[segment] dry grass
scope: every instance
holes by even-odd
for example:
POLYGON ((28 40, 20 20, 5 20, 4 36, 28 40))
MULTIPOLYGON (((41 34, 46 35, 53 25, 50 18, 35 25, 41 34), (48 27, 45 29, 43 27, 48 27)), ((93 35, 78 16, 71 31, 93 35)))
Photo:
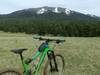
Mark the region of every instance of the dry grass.
MULTIPOLYGON (((63 55, 65 59, 66 66, 65 71, 66 72, 65 75, 100 75, 100 70, 99 72, 100 68, 100 38, 90 38, 92 37, 87 38, 71 37, 66 37, 66 42, 63 44, 56 46, 56 51, 55 49, 56 53, 59 53, 63 55)), ((18 33, 15 34, 9 33, 0 32, 0 69, 4 68, 9 67, 21 68, 21 63, 18 55, 11 53, 10 50, 16 48, 28 48, 28 51, 24 52, 23 54, 25 58, 30 57, 31 54, 32 56, 32 50, 30 50, 34 47, 35 49, 38 45, 39 47, 40 42, 38 40, 34 40, 32 39, 32 35, 29 35, 18 33)), ((55 37, 58 38, 63 38, 61 37, 55 37)))

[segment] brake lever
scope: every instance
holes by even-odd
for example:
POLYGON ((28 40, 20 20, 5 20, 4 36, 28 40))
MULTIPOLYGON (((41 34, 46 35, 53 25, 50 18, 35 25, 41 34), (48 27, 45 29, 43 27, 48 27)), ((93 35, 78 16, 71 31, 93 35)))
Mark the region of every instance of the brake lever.
POLYGON ((56 43, 59 44, 60 42, 60 40, 57 40, 56 43))
POLYGON ((65 42, 65 40, 57 40, 56 42, 57 44, 65 42))

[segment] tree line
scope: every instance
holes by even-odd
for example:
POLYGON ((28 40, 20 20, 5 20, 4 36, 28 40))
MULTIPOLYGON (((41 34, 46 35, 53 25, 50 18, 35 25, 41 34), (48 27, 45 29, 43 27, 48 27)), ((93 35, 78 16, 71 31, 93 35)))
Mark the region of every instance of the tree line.
POLYGON ((72 20, 68 21, 69 20, 65 21, 67 20, 54 20, 50 19, 52 20, 37 18, 8 18, 4 19, 0 19, 0 29, 1 31, 10 32, 16 33, 19 32, 24 32, 28 34, 34 34, 45 35, 50 34, 56 36, 61 36, 76 37, 93 37, 100 36, 100 21, 90 21, 86 20, 88 21, 76 20, 77 21, 72 20))

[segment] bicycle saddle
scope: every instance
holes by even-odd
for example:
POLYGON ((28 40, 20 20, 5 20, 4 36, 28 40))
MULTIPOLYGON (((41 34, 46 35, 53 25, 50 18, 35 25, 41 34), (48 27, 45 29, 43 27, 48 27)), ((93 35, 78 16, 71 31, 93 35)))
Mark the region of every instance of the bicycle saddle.
POLYGON ((22 52, 28 50, 24 48, 22 49, 14 49, 10 51, 13 52, 17 54, 21 54, 22 52))

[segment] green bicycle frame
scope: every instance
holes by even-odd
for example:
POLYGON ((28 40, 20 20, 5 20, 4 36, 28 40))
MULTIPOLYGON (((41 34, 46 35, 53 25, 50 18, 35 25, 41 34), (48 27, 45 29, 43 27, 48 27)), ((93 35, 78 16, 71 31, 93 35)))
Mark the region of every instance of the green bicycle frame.
MULTIPOLYGON (((38 75, 38 73, 41 67, 41 65, 43 62, 47 53, 50 49, 47 47, 47 49, 46 47, 42 53, 38 51, 36 53, 33 57, 33 60, 31 61, 35 61, 36 60, 39 55, 40 57, 40 59, 37 65, 36 66, 34 73, 31 75, 38 75)), ((26 64, 24 61, 24 59, 22 59, 22 64, 24 72, 24 75, 30 75, 28 74, 29 68, 29 64, 26 64)))

